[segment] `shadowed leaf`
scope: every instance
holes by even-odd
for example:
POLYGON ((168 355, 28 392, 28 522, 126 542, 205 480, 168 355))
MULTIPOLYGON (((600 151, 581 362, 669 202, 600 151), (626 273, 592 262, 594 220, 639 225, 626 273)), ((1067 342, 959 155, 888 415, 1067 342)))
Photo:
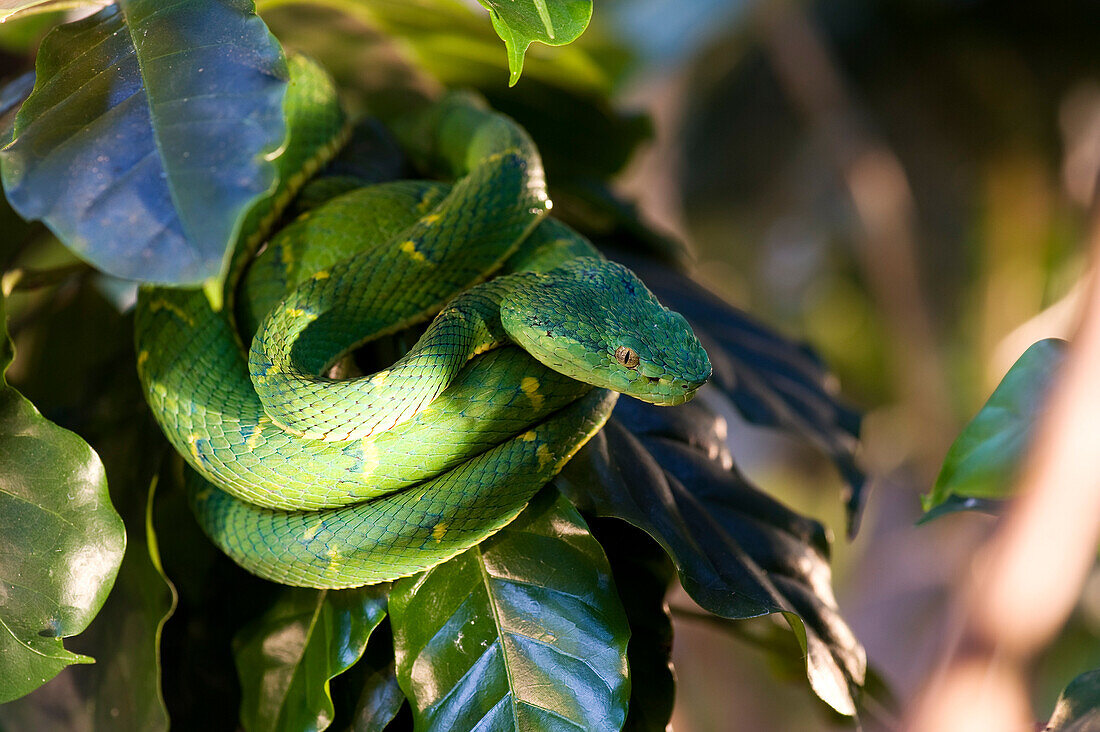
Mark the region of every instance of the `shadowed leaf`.
POLYGON ((264 615, 239 633, 235 642, 236 663, 242 687, 241 720, 246 730, 323 730, 333 722, 334 708, 329 689, 330 680, 350 668, 362 655, 372 632, 385 617, 387 585, 338 591, 287 588, 264 615))
POLYGON ((862 684, 866 666, 865 652, 841 618, 831 589, 827 539, 822 526, 793 512, 747 483, 732 467, 728 454, 714 437, 722 432, 713 426, 717 417, 695 401, 670 411, 624 399, 607 425, 566 467, 556 482, 578 507, 599 516, 623 519, 651 535, 671 556, 685 590, 703 608, 719 616, 735 619, 782 612, 804 649, 811 688, 839 713, 855 714, 854 690, 862 684), (664 414, 675 411, 679 414, 671 419, 664 414))

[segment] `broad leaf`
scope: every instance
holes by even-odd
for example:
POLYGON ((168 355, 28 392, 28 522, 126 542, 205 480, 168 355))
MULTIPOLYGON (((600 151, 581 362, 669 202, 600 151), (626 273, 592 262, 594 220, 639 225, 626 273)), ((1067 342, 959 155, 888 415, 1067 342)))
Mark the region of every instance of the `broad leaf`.
POLYGON ((278 44, 253 12, 250 0, 123 0, 87 19, 56 28, 43 42, 37 58, 35 88, 17 115, 14 140, 0 155, 4 184, 11 206, 26 219, 42 219, 72 251, 103 271, 122 278, 193 286, 221 275, 227 248, 235 239, 243 214, 275 185, 275 167, 270 158, 285 140, 282 104, 287 82, 286 66, 278 44))
POLYGON ((556 46, 570 43, 580 36, 587 27, 592 13, 592 0, 477 0, 480 4, 489 10, 494 28, 506 45, 510 72, 510 85, 515 85, 521 74, 527 49, 533 41, 556 46))
POLYGON ((148 415, 135 373, 131 323, 100 296, 89 279, 73 294, 69 284, 59 289, 49 310, 37 313, 20 353, 18 386, 44 413, 76 431, 91 444, 101 458, 108 478, 111 500, 127 527, 127 548, 109 597, 86 631, 66 643, 71 650, 95 657, 96 665, 63 671, 54 681, 18 701, 0 707, 0 725, 9 724, 14 729, 42 729, 54 726, 36 721, 36 714, 57 720, 59 708, 67 709, 67 727, 74 729, 122 729, 144 732, 167 729, 168 721, 160 686, 159 641, 161 628, 173 605, 173 591, 158 568, 159 557, 147 518, 152 498, 151 484, 168 446, 148 415), (48 332, 48 339, 34 336, 48 332))
POLYGON ((246 730, 323 730, 333 722, 334 709, 329 690, 330 680, 348 669, 362 656, 371 633, 386 615, 386 585, 339 591, 287 588, 265 615, 238 634, 235 644, 236 663, 242 687, 241 720, 246 730))
MULTIPOLYGON (((0 463, 5 466, 0 478, 0 703, 18 698, 50 679, 71 663, 89 663, 93 659, 68 652, 61 639, 82 632, 100 609, 114 581, 125 549, 125 530, 109 499, 104 471, 99 458, 82 439, 44 419, 32 404, 5 383, 0 381, 0 463)), ((14 353, 6 332, 0 335, 0 374, 5 373, 14 353)), ((0 300, 0 323, 6 317, 0 300)))
POLYGON ((1094 670, 1082 674, 1073 680, 1060 695, 1051 718, 1043 732, 1087 732, 1100 728, 1100 670, 1094 670))
POLYGON ((714 425, 717 419, 696 401, 670 411, 622 399, 607 426, 568 464, 556 482, 581 509, 603 517, 620 518, 647 532, 664 547, 676 566, 682 586, 702 608, 731 620, 782 612, 804 649, 811 688, 840 714, 855 714, 854 690, 862 684, 866 666, 865 652, 840 616, 830 583, 827 540, 820 524, 797 515, 751 485, 734 470, 714 425))
POLYGON ((560 729, 619 730, 625 721, 629 691, 626 656, 629 631, 604 554, 573 507, 554 490, 542 491, 516 520, 492 538, 430 571, 396 583, 389 600, 399 681, 411 703, 418 730, 489 729, 560 729))
POLYGON ((996 501, 1010 497, 1018 466, 1042 411, 1048 389, 1064 358, 1067 343, 1056 339, 1046 339, 1033 344, 1011 367, 986 403, 951 446, 931 493, 921 498, 926 513, 922 522, 956 510, 987 509, 996 506, 996 501))

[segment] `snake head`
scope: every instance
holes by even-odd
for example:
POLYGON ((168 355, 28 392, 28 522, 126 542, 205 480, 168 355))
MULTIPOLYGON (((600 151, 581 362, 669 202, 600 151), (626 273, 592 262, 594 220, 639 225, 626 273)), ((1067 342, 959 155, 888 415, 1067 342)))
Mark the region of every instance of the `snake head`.
POLYGON ((580 258, 525 282, 501 302, 501 320, 510 337, 544 365, 577 380, 617 391, 657 405, 677 405, 688 401, 712 373, 709 358, 683 316, 662 306, 634 273, 620 264, 594 258, 580 258))

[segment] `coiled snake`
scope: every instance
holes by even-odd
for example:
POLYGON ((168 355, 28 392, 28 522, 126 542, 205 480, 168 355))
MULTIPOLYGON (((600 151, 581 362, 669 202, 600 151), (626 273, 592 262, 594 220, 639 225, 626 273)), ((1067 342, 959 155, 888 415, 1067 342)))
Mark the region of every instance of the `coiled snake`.
MULTIPOLYGON (((419 117, 412 129, 423 154, 450 171, 455 183, 408 181, 357 188, 315 207, 278 233, 251 265, 241 285, 241 331, 257 330, 246 355, 228 314, 213 311, 202 292, 146 287, 139 296, 136 325, 139 373, 148 402, 167 437, 190 465, 188 488, 191 506, 202 527, 219 547, 246 569, 279 583, 317 587, 350 587, 407 576, 453 557, 508 524, 527 502, 606 421, 619 391, 658 404, 682 404, 710 376, 710 362, 683 317, 662 307, 630 270, 605 260, 580 236, 547 216, 549 201, 539 155, 523 129, 464 95, 453 95, 419 117), (365 342, 435 317, 413 349, 387 369, 360 378, 336 379, 325 376, 338 357, 365 342)), ((296 119, 317 82, 311 65, 297 60, 287 109, 292 138, 308 124, 296 119)), ((288 163, 313 170, 336 146, 329 140, 307 144, 309 165, 288 154, 288 163)))

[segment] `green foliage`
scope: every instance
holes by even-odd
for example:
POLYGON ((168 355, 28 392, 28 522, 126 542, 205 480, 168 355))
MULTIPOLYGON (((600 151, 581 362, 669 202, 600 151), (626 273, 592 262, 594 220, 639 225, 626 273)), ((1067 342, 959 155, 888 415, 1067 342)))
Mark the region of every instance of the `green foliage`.
MULTIPOLYGON (((150 730, 218 726, 238 718, 245 729, 467 729, 480 721, 504 728, 665 729, 672 710, 671 625, 664 595, 677 577, 692 598, 722 622, 780 612, 801 644, 811 688, 837 711, 852 715, 865 667, 863 651, 838 612, 831 590, 826 530, 752 487, 734 468, 721 419, 699 403, 661 411, 621 399, 610 424, 514 522, 491 539, 430 571, 384 588, 325 591, 280 588, 250 577, 209 548, 182 503, 175 463, 137 400, 129 320, 108 307, 96 289, 125 290, 118 281, 83 275, 60 281, 20 306, 29 342, 26 390, 44 410, 80 431, 102 456, 131 544, 120 569, 122 525, 111 507, 98 459, 79 438, 47 422, 9 386, 0 391, 0 445, 35 434, 40 454, 23 446, 4 461, 0 497, 0 592, 20 589, 14 578, 33 576, 33 589, 56 595, 43 607, 3 605, 0 620, 30 646, 46 651, 32 675, 8 673, 26 657, 0 647, 0 699, 16 698, 83 657, 66 651, 59 640, 98 620, 78 639, 101 663, 72 683, 71 716, 89 726, 150 730), (60 559, 34 542, 57 536, 70 556, 101 558, 89 566, 60 559), (43 524, 59 515, 69 528, 48 537, 43 524), (68 496, 93 496, 94 508, 78 508, 68 496), (74 582, 83 594, 77 608, 66 604, 74 582), (8 497, 9 481, 25 490, 27 500, 8 497), (56 364, 70 362, 80 378, 68 378, 56 364)), ((13 129, 15 141, 0 154, 4 186, 16 214, 43 221, 63 244, 104 272, 146 282, 217 285, 238 236, 270 222, 309 175, 287 140, 311 130, 287 130, 283 112, 298 92, 325 86, 327 93, 306 101, 324 140, 346 122, 322 67, 281 49, 245 0, 186 0, 167 6, 146 0, 126 0, 87 19, 56 28, 41 46, 33 94, 25 77, 0 93, 0 130, 13 129)), ((424 82, 475 87, 531 131, 544 155, 559 213, 641 274, 664 302, 687 316, 713 358, 716 391, 747 419, 815 444, 836 462, 850 486, 850 521, 858 515, 863 478, 853 463, 859 418, 831 395, 827 370, 806 348, 782 338, 665 267, 682 249, 649 229, 607 186, 649 131, 648 119, 615 110, 607 96, 613 74, 577 47, 528 58, 525 83, 509 91, 502 82, 506 64, 515 84, 530 43, 567 44, 584 31, 593 7, 589 0, 484 1, 492 20, 457 0, 320 0, 278 9, 288 38, 309 39, 300 6, 336 8, 320 36, 295 45, 331 65, 343 95, 370 102, 384 124, 423 101, 424 82), (346 29, 351 17, 414 50, 368 82, 359 74, 375 68, 360 55, 373 46, 346 29)), ((321 175, 316 192, 416 174, 383 123, 359 124, 343 153, 321 175)), ((30 261, 51 237, 13 217, 4 263, 30 261)), ((50 697, 33 694, 0 709, 1 726, 41 728, 50 697)), ((264 14, 290 2, 259 2, 264 14)))
MULTIPOLYGON (((106 477, 99 458, 80 437, 44 419, 31 403, 5 382, 0 383, 0 486, 0 660, 0 703, 18 698, 50 679, 71 663, 91 663, 94 659, 66 651, 62 639, 82 632, 100 610, 114 582, 125 547, 125 529, 108 496, 106 477)), ((0 376, 8 369, 14 354, 6 330, 0 336, 0 376)), ((0 298, 0 323, 5 319, 4 304, 0 298)))
POLYGON ((87 19, 58 27, 44 40, 37 57, 35 89, 17 114, 13 141, 1 155, 4 188, 14 209, 27 220, 43 220, 69 248, 101 270, 121 278, 195 286, 222 274, 225 255, 249 206, 274 186, 274 164, 267 157, 283 143, 286 125, 281 111, 287 75, 281 49, 245 0, 178 2, 166 8, 154 0, 125 0, 87 19))
POLYGON ((250 730, 319 730, 327 728, 333 721, 334 710, 329 691, 329 681, 355 664, 362 655, 372 632, 385 617, 387 585, 341 591, 289 588, 265 614, 238 634, 235 645, 236 662, 242 688, 241 722, 250 730))
POLYGON ((629 693, 626 647, 630 632, 604 555, 574 507, 552 489, 542 492, 515 521, 493 537, 452 560, 415 577, 397 582, 390 600, 399 682, 411 701, 418 730, 440 730, 488 728, 618 730, 625 720, 629 693))
POLYGON ((921 499, 926 513, 923 522, 954 511, 978 509, 995 509, 1000 501, 1011 495, 1017 470, 1034 428, 1043 411, 1043 405, 1051 382, 1064 358, 1065 342, 1050 338, 1032 345, 1010 369, 983 407, 952 444, 932 491, 921 499))
POLYGON ((1100 726, 1100 670, 1094 670, 1082 674, 1073 680, 1064 690, 1058 700, 1048 725, 1044 728, 1044 732, 1087 732, 1100 726))
POLYGON ((477 0, 489 10, 494 29, 506 44, 510 71, 510 85, 515 85, 522 71, 525 53, 532 42, 537 41, 550 45, 564 45, 570 43, 580 36, 587 26, 592 14, 592 0, 477 0))

